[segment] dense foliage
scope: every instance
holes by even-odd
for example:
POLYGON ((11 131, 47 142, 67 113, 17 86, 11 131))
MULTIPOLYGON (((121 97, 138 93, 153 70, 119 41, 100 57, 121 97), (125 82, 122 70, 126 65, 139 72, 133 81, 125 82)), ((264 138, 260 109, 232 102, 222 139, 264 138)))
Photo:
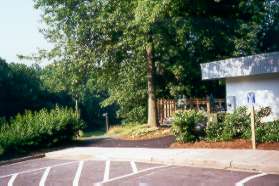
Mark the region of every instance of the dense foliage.
POLYGON ((18 114, 14 117, 7 121, 0 120, 0 122, 5 122, 1 124, 0 133, 0 145, 1 153, 23 153, 28 152, 37 148, 48 147, 59 144, 71 141, 77 134, 78 130, 82 129, 84 126, 84 124, 73 111, 74 110, 65 108, 56 107, 49 111, 45 109, 35 112, 27 111, 23 114, 18 114))
POLYGON ((224 121, 224 127, 222 137, 225 140, 237 139, 238 138, 243 138, 244 136, 245 131, 249 130, 251 126, 250 124, 251 122, 250 118, 250 114, 248 112, 246 107, 239 107, 239 108, 234 111, 234 112, 230 114, 230 113, 227 114, 224 121))
POLYGON ((91 79, 97 90, 104 90, 108 96, 102 101, 102 106, 117 104, 118 108, 118 117, 133 121, 141 121, 146 120, 147 96, 147 78, 146 74, 147 58, 151 57, 155 67, 154 75, 155 96, 167 98, 183 94, 190 97, 198 96, 202 97, 211 93, 216 96, 224 96, 223 82, 202 82, 200 76, 200 63, 226 58, 278 50, 278 21, 279 5, 278 1, 236 0, 184 0, 142 0, 126 1, 110 0, 106 1, 80 0, 35 0, 35 6, 43 11, 43 20, 46 26, 43 30, 45 37, 55 44, 53 50, 44 53, 38 57, 46 56, 61 64, 66 68, 60 74, 66 73, 74 86, 75 97, 79 99, 79 86, 86 87, 87 82, 83 79, 91 79), (151 56, 147 56, 147 49, 151 49, 151 56))
MULTIPOLYGON (((194 110, 183 112, 176 113, 173 119, 172 131, 176 137, 176 140, 180 142, 192 142, 203 139, 209 141, 227 141, 237 139, 251 139, 251 126, 250 113, 248 112, 246 107, 240 107, 232 113, 220 113, 217 120, 212 122, 207 123, 206 129, 204 126, 206 125, 207 119, 206 113, 194 111, 194 110)), ((279 142, 279 120, 271 122, 264 122, 265 117, 269 116, 272 110, 268 107, 265 107, 258 110, 255 115, 256 141, 261 143, 262 142, 279 142)))
POLYGON ((76 96, 75 90, 78 94, 78 104, 82 119, 87 122, 87 126, 91 129, 102 128, 104 125, 104 119, 102 115, 105 112, 109 112, 111 122, 117 122, 115 114, 115 106, 101 108, 100 104, 108 95, 104 92, 98 92, 94 86, 95 84, 92 78, 87 80, 86 83, 79 83, 75 85, 72 84, 72 80, 69 76, 71 71, 67 69, 70 72, 65 74, 65 69, 66 67, 61 64, 51 64, 44 68, 39 67, 38 65, 28 66, 22 64, 8 63, 4 60, 0 58, 0 118, 2 117, 8 119, 18 113, 22 113, 26 110, 30 110, 35 111, 43 108, 50 109, 55 107, 55 105, 74 107, 74 103, 76 96))
POLYGON ((4 60, 0 58, 0 117, 8 117, 16 115, 18 113, 22 113, 26 110, 37 110, 43 108, 51 108, 55 106, 55 104, 66 105, 71 105, 71 98, 64 92, 51 93, 43 84, 43 83, 40 79, 40 74, 43 72, 39 66, 34 66, 28 67, 22 64, 7 64, 4 60))
POLYGON ((47 40, 53 43, 53 49, 40 51, 34 57, 38 60, 44 58, 54 62, 41 70, 38 66, 27 67, 23 65, 6 64, 4 60, 0 59, 0 116, 9 117, 22 112, 26 109, 35 110, 42 108, 52 108, 55 104, 71 106, 77 101, 83 119, 93 127, 103 126, 103 112, 109 112, 111 120, 118 119, 127 122, 135 121, 142 122, 147 122, 147 48, 151 48, 151 57, 154 64, 154 78, 155 98, 172 98, 183 94, 189 97, 204 97, 212 93, 215 97, 224 97, 224 82, 220 81, 211 82, 201 81, 200 63, 232 57, 279 50, 278 43, 279 28, 278 24, 279 6, 278 1, 265 0, 261 1, 251 0, 221 0, 217 1, 211 0, 147 0, 122 1, 114 0, 101 1, 89 0, 34 0, 35 7, 42 11, 42 20, 45 26, 41 30, 47 40))
POLYGON ((175 136, 176 136, 176 140, 180 142, 189 142, 198 140, 202 137, 204 136, 205 132, 204 130, 207 122, 207 118, 206 113, 202 112, 197 112, 194 110, 190 110, 188 111, 180 112, 176 113, 173 119, 172 128, 172 130, 175 136))
MULTIPOLYGON (((257 126, 256 131, 256 140, 259 142, 279 142, 279 120, 273 122, 271 122, 257 126)), ((250 133, 249 136, 251 135, 250 133)))
MULTIPOLYGON (((211 141, 218 141, 227 140, 225 141, 236 139, 251 139, 251 126, 250 113, 248 112, 246 107, 241 107, 232 113, 229 113, 225 115, 224 119, 214 122, 209 123, 206 129, 206 138, 211 141)), ((263 119, 271 114, 271 110, 268 106, 257 111, 255 117, 256 137, 256 141, 261 142, 277 142, 279 138, 279 128, 278 121, 270 122, 263 122, 263 119)))

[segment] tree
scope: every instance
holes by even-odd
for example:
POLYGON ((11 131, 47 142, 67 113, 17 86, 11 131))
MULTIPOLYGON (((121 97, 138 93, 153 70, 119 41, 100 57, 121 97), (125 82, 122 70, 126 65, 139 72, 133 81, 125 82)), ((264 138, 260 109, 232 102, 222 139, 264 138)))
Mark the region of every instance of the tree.
POLYGON ((17 114, 18 113, 22 113, 26 110, 38 110, 42 108, 47 108, 49 109, 55 106, 55 104, 68 105, 69 103, 68 95, 66 93, 62 94, 59 92, 51 92, 44 84, 41 79, 43 71, 38 65, 34 65, 29 67, 23 64, 15 64, 13 63, 7 64, 6 61, 0 58, 0 108, 0 117, 6 117, 8 118, 17 114))
MULTIPOLYGON (((67 1, 53 0, 35 0, 36 7, 43 10, 43 19, 47 26, 43 31, 47 39, 55 43, 54 49, 47 54, 49 56, 70 65, 76 66, 74 72, 77 76, 84 75, 90 64, 96 84, 97 89, 108 91, 109 96, 103 103, 103 107, 115 103, 119 106, 119 117, 142 118, 146 112, 146 105, 148 109, 148 123, 154 126, 158 124, 156 120, 156 97, 172 98, 179 94, 183 94, 190 97, 203 96, 212 92, 220 96, 224 96, 224 88, 217 83, 202 82, 200 78, 200 63, 232 57, 253 54, 264 51, 268 45, 260 45, 261 42, 266 41, 265 33, 273 33, 270 24, 264 27, 265 19, 272 15, 278 15, 267 8, 268 1, 224 0, 215 1, 201 0, 137 0, 133 1, 125 0, 110 0, 106 1, 96 0, 71 0, 67 1), (143 100, 148 98, 148 104, 143 100), (78 72, 79 68, 83 70, 78 72)), ((277 47, 272 46, 272 50, 277 47)), ((275 0, 273 3, 278 4, 275 0)))

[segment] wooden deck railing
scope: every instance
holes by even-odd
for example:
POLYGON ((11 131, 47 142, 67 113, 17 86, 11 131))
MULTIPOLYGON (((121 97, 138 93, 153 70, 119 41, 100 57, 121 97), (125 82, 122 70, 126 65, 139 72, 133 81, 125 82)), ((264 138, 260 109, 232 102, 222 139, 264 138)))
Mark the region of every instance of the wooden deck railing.
POLYGON ((225 100, 223 99, 214 99, 213 104, 211 100, 211 102, 207 99, 191 99, 179 100, 179 101, 172 99, 159 99, 157 102, 158 119, 161 125, 165 120, 170 117, 178 110, 183 110, 194 109, 199 111, 201 110, 205 111, 209 113, 221 111, 225 111, 225 100))

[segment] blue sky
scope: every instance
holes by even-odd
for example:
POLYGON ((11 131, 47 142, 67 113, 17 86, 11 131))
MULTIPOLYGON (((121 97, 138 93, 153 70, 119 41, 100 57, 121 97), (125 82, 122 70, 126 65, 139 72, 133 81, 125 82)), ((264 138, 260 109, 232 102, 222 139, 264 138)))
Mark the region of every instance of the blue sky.
POLYGON ((33 8, 33 0, 0 0, 0 57, 5 59, 8 62, 19 62, 29 64, 31 63, 28 61, 21 61, 17 58, 17 54, 29 55, 36 52, 38 48, 50 48, 51 45, 44 39, 42 34, 39 33, 39 29, 42 25, 40 21, 40 12, 33 8))

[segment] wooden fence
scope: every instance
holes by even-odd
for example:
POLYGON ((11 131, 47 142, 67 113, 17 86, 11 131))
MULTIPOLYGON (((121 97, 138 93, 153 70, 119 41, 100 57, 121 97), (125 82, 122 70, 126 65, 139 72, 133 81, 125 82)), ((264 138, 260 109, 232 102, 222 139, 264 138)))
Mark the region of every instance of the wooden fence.
POLYGON ((171 117, 176 110, 177 110, 176 105, 176 100, 171 100, 161 99, 157 101, 158 120, 161 125, 167 117, 168 118, 171 117))
POLYGON ((158 120, 161 125, 177 111, 180 110, 184 111, 182 110, 194 109, 198 111, 202 110, 207 112, 210 113, 214 112, 225 111, 225 100, 223 99, 214 99, 214 101, 210 101, 207 99, 193 99, 177 100, 179 101, 172 99, 159 99, 157 102, 158 120))

